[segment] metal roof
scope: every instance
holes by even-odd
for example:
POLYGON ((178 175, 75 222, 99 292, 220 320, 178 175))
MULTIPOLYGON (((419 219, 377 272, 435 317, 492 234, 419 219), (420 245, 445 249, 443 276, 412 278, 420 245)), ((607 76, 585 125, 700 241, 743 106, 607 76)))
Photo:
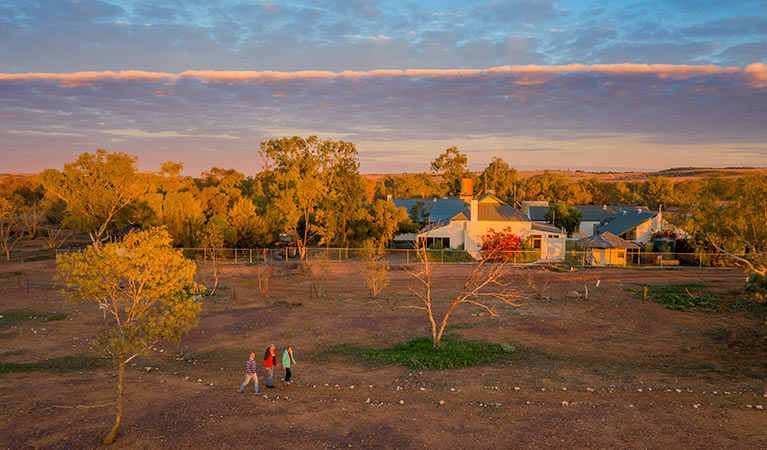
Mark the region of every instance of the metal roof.
POLYGON ((590 248, 639 248, 637 245, 623 239, 609 232, 600 232, 602 233, 578 240, 577 243, 583 247, 590 248))
MULTIPOLYGON (((407 199, 401 198, 393 198, 392 201, 396 207, 404 207, 410 217, 412 207, 417 203, 422 203, 428 214, 427 221, 433 224, 438 223, 447 223, 452 217, 461 212, 466 205, 463 199, 447 198, 429 198, 425 199, 419 198, 411 198, 407 199)), ((411 215, 411 219, 415 219, 411 215)))
POLYGON ((532 223, 532 230, 540 231, 550 233, 565 234, 565 232, 553 225, 540 223, 532 223))
POLYGON ((633 210, 625 210, 618 213, 615 218, 599 228, 599 232, 609 232, 617 236, 622 234, 655 217, 657 213, 652 212, 640 209, 635 209, 633 210))
MULTIPOLYGON (((502 221, 506 222, 513 221, 529 222, 531 220, 517 209, 505 203, 492 193, 487 193, 477 200, 477 208, 478 216, 477 220, 482 221, 502 221)), ((454 221, 468 221, 472 220, 471 215, 471 206, 469 206, 449 220, 454 221)))

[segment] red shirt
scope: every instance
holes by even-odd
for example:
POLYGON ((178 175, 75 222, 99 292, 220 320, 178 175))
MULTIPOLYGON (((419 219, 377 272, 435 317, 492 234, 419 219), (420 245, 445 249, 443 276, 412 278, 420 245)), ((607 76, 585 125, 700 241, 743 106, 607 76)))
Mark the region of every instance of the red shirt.
POLYGON ((268 356, 264 361, 264 367, 267 369, 278 365, 277 363, 276 356, 276 352, 271 352, 271 350, 268 356))

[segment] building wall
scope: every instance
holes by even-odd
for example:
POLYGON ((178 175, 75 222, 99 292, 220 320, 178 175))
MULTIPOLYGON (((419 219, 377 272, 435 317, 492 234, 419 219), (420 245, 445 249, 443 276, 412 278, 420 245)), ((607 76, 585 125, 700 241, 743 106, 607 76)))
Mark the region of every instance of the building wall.
POLYGON ((451 248, 460 248, 462 245, 464 250, 478 256, 481 245, 481 237, 488 233, 490 229, 501 231, 507 228, 511 228, 511 232, 523 239, 536 234, 541 235, 541 258, 546 260, 563 261, 565 256, 565 246, 566 238, 564 234, 555 234, 542 231, 532 230, 532 222, 514 221, 510 222, 494 221, 454 221, 442 227, 433 230, 428 233, 427 237, 449 237, 451 248), (550 238, 549 236, 560 236, 550 238))
POLYGON ((590 253, 588 253, 587 262, 591 265, 626 265, 626 256, 627 252, 626 249, 618 249, 612 248, 608 249, 592 248, 590 253))
POLYGON ((595 234, 595 229, 594 227, 599 225, 600 221, 582 221, 579 226, 579 227, 573 234, 572 239, 579 239, 591 236, 595 234))

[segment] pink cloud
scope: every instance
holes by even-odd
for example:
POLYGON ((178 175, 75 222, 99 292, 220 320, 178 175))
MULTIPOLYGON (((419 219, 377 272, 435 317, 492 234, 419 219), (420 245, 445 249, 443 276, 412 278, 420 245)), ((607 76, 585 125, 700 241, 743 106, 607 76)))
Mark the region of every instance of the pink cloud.
POLYGON ((524 66, 505 66, 482 69, 426 69, 347 71, 336 72, 328 71, 300 71, 290 72, 268 71, 241 71, 189 70, 177 74, 134 70, 118 71, 60 73, 42 73, 0 74, 0 81, 56 80, 65 87, 86 86, 99 81, 116 80, 175 82, 186 77, 214 83, 264 82, 288 80, 336 79, 407 78, 455 78, 494 75, 516 75, 522 77, 518 84, 536 84, 545 83, 551 75, 580 72, 588 72, 618 75, 639 74, 654 74, 661 78, 669 77, 679 79, 702 75, 729 73, 744 73, 755 81, 755 87, 763 87, 767 77, 767 65, 756 63, 742 69, 735 67, 722 67, 714 65, 625 64, 597 64, 593 65, 575 64, 551 66, 528 65, 524 66))

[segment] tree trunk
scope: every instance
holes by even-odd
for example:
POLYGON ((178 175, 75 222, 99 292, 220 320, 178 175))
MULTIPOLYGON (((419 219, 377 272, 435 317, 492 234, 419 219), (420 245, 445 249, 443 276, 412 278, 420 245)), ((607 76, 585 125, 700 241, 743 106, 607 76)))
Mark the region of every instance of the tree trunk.
POLYGON ((213 255, 213 261, 214 269, 213 267, 214 281, 214 285, 210 295, 214 295, 216 291, 219 280, 218 278, 217 257, 216 255, 213 255))
POLYGON ((102 443, 105 445, 111 444, 113 442, 120 427, 123 413, 123 390, 124 384, 125 360, 125 355, 120 355, 118 362, 118 391, 116 407, 116 417, 114 425, 102 443))

